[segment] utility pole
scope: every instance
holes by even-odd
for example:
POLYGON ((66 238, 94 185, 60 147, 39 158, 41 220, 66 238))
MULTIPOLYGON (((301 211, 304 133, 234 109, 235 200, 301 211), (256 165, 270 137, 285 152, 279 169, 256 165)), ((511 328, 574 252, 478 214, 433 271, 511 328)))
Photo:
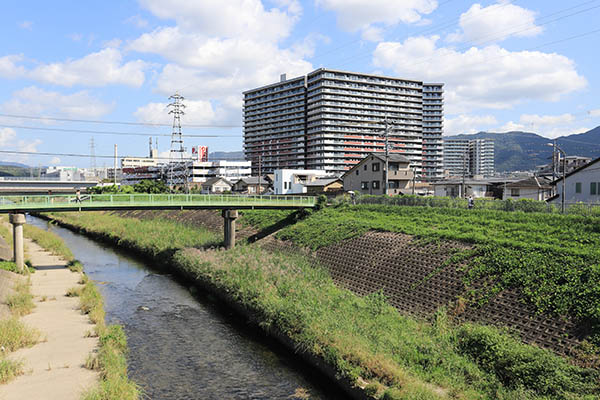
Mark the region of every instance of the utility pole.
POLYGON ((261 156, 259 153, 258 158, 258 195, 261 195, 262 193, 261 176, 261 156))
POLYGON ((466 162, 467 152, 465 151, 463 155, 463 166, 462 183, 461 196, 462 198, 466 198, 465 188, 466 168, 466 162))
POLYGON ((168 98, 173 101, 167 107, 171 108, 168 114, 173 114, 173 126, 171 138, 171 147, 169 155, 170 187, 172 191, 175 165, 177 163, 180 167, 184 160, 185 147, 184 149, 183 144, 181 122, 181 115, 185 114, 183 110, 185 106, 182 102, 185 98, 176 92, 176 93, 168 98))
POLYGON ((113 182, 116 187, 117 181, 117 144, 114 144, 114 159, 113 182))
POLYGON ((388 119, 386 114, 384 121, 385 126, 383 135, 385 140, 384 147, 385 145, 385 156, 384 179, 384 187, 383 194, 387 196, 388 194, 388 181, 389 147, 389 136, 393 128, 393 123, 388 123, 388 119))
POLYGON ((412 168, 413 172, 412 183, 412 195, 415 195, 415 189, 416 171, 416 167, 413 166, 412 168))

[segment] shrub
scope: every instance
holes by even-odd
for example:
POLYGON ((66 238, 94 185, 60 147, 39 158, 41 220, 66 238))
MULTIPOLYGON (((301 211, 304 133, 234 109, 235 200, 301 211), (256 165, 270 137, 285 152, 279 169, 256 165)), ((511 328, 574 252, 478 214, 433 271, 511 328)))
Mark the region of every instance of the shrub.
POLYGON ((565 360, 546 350, 524 344, 519 340, 492 327, 467 324, 459 328, 457 335, 457 342, 460 351, 467 354, 486 370, 493 371, 504 386, 515 389, 522 388, 534 391, 538 395, 558 397, 562 397, 569 393, 587 393, 599 390, 592 382, 600 378, 600 373, 594 370, 577 368, 571 365, 565 360))

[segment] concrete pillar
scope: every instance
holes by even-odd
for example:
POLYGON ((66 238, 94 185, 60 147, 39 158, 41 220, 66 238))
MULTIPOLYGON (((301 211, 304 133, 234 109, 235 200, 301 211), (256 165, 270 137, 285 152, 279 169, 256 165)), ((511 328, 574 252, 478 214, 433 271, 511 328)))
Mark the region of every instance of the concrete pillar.
POLYGON ((235 245, 235 221, 238 217, 238 210, 222 210, 222 216, 224 219, 224 244, 226 249, 232 249, 235 245))
POLYGON ((23 272, 24 266, 24 255, 23 232, 23 225, 26 221, 24 214, 10 214, 9 220, 13 227, 13 246, 14 261, 16 264, 19 271, 23 272))

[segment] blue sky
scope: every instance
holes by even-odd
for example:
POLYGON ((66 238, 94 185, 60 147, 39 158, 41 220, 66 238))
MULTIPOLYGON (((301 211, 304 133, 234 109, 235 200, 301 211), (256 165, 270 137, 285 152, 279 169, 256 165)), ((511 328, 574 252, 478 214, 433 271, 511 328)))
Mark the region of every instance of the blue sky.
MULTIPOLYGON (((598 49, 600 45, 600 0, 551 1, 381 0, 219 0, 37 1, 4 3, 0 25, 0 149, 35 152, 89 154, 91 137, 95 141, 96 165, 112 164, 113 146, 117 143, 120 155, 146 155, 148 146, 147 136, 60 131, 65 129, 85 131, 125 132, 157 136, 160 153, 167 154, 170 141, 170 127, 13 118, 5 115, 118 122, 171 123, 167 98, 176 91, 186 97, 187 113, 183 118, 184 130, 186 146, 208 145, 211 152, 242 150, 241 105, 242 91, 277 81, 282 72, 290 77, 302 75, 320 67, 389 75, 429 82, 445 82, 445 134, 519 130, 533 131, 549 138, 585 131, 600 125, 600 77, 598 49)), ((0 154, 0 160, 20 161, 35 166, 52 164, 90 166, 89 157, 0 154)))

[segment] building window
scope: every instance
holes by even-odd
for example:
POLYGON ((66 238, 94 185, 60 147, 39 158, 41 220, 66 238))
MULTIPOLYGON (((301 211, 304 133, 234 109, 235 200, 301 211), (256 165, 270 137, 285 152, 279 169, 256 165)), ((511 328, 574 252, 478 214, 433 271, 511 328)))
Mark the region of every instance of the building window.
POLYGON ((368 190, 369 188, 369 183, 365 181, 361 182, 361 189, 364 190, 368 190))
POLYGON ((356 170, 356 175, 359 175, 359 169, 356 170))
POLYGON ((511 191, 511 197, 519 197, 520 195, 520 189, 516 188, 512 188, 511 191))
POLYGON ((379 189, 380 185, 380 182, 378 181, 372 181, 372 188, 375 189, 379 189))
POLYGON ((595 182, 591 182, 590 185, 590 194, 592 195, 596 195, 597 193, 597 183, 595 182))
POLYGON ((380 164, 378 163, 373 163, 372 166, 372 171, 375 172, 376 172, 380 170, 380 164))
POLYGON ((582 191, 582 183, 580 182, 576 182, 575 187, 575 193, 581 193, 582 191))
POLYGON ((364 170, 366 171, 368 167, 366 163, 364 166, 364 170))

